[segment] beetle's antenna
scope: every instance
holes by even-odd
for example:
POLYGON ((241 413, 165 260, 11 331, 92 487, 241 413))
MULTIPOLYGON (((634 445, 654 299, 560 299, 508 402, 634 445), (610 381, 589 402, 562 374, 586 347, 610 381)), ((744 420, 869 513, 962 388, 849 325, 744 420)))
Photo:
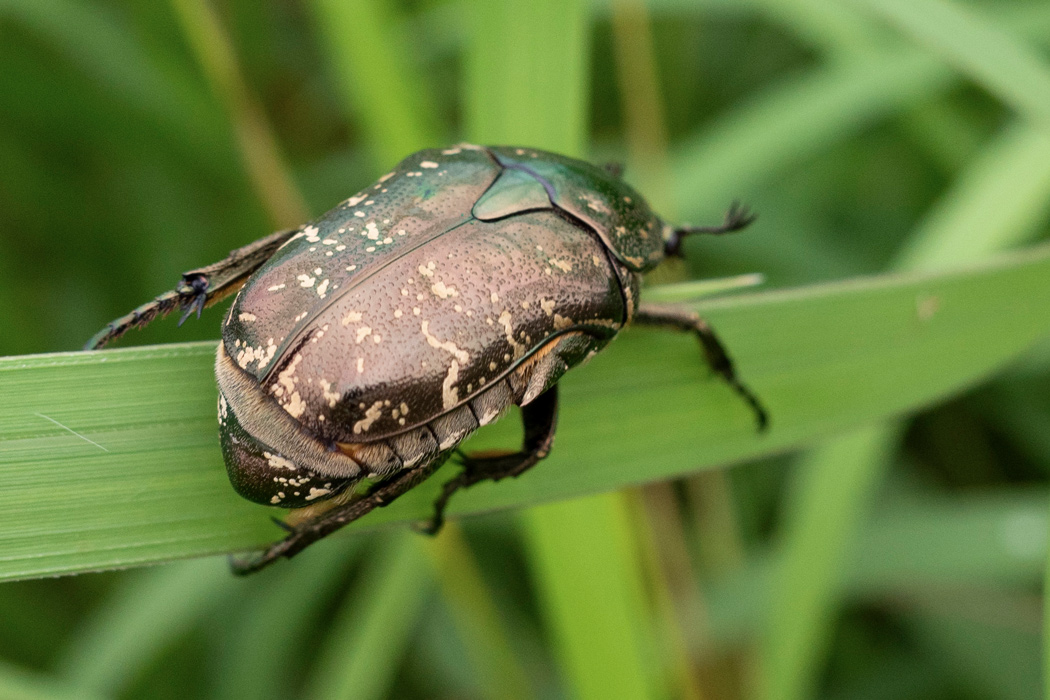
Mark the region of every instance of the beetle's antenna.
POLYGON ((757 215, 753 213, 746 207, 735 201, 731 205, 725 216, 723 223, 717 226, 682 227, 674 229, 671 235, 665 243, 665 256, 681 257, 681 249, 682 239, 686 236, 699 233, 717 235, 736 232, 744 229, 757 219, 757 215))

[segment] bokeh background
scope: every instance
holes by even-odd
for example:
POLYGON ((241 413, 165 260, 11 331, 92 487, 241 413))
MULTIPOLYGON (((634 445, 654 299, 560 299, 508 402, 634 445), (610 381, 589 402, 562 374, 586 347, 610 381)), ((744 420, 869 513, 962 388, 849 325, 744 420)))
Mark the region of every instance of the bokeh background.
MULTIPOLYGON (((669 218, 714 223, 734 197, 746 201, 762 218, 748 235, 690 243, 687 261, 657 272, 654 282, 761 272, 771 287, 803 285, 913 265, 922 255, 908 246, 925 230, 956 227, 991 230, 1005 243, 1045 236, 1050 188, 1050 9, 1036 1, 619 0, 615 2, 380 0, 1 0, 0 28, 0 356, 78 349, 102 324, 172 285, 182 271, 222 258, 231 248, 329 209, 415 149, 494 132, 514 133, 513 120, 567 119, 559 110, 484 112, 478 105, 577 77, 581 88, 568 117, 584 125, 578 149, 593 160, 625 162, 627 177, 669 218), (493 86, 479 58, 504 43, 509 55, 576 56, 493 86)), ((886 429, 866 429, 817 448, 576 504, 578 518, 604 517, 617 559, 567 561, 543 555, 518 513, 471 518, 431 543, 394 532, 334 539, 271 575, 236 583, 215 560, 0 585, 0 697, 24 698, 895 698, 1028 699, 1041 694, 1041 583, 1046 547, 1050 437, 1050 354, 1044 346, 993 380, 886 429), (552 566, 583 588, 595 604, 582 611, 550 585, 552 566), (615 576, 620 586, 603 586, 594 573, 615 576)), ((173 342, 217 337, 217 313, 200 323, 155 323, 132 342, 173 342)))

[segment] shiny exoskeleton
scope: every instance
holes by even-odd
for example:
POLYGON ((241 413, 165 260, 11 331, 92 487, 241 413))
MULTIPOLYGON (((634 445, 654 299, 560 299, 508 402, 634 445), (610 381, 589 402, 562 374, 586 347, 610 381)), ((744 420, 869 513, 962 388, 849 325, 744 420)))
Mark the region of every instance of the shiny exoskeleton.
POLYGON ((290 557, 317 539, 393 499, 433 473, 477 427, 495 421, 513 405, 521 406, 526 435, 521 451, 481 457, 460 454, 463 471, 445 485, 428 530, 437 531, 447 499, 460 487, 520 474, 549 454, 556 426, 558 378, 606 346, 628 323, 660 324, 696 333, 709 363, 750 405, 763 428, 767 415, 754 395, 737 379, 728 356, 706 323, 690 311, 639 304, 639 276, 679 250, 681 237, 694 232, 722 233, 743 228, 751 218, 734 207, 721 227, 673 228, 654 215, 642 197, 611 172, 574 159, 532 149, 462 145, 412 154, 379 181, 303 228, 279 232, 234 252, 225 261, 186 273, 180 286, 109 325, 87 345, 90 349, 179 306, 189 314, 240 288, 224 322, 216 359, 221 445, 231 482, 239 493, 252 501, 289 509, 288 536, 251 561, 234 563, 240 573, 258 570, 281 556, 290 557))

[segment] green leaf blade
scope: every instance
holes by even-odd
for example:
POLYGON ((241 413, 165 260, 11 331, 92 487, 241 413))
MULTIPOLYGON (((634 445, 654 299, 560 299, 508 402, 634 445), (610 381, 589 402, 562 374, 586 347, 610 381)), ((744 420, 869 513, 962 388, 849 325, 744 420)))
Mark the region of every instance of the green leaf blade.
MULTIPOLYGON (((774 423, 768 435, 756 435, 749 411, 726 386, 709 378, 692 338, 653 331, 630 331, 588 366, 566 376, 558 449, 537 469, 512 482, 477 485, 451 504, 458 514, 537 504, 656 480, 792 448, 847 428, 914 409, 977 383, 1050 331, 1050 255, 1043 247, 960 272, 885 277, 711 301, 695 306, 711 320, 733 352, 743 375, 768 404, 774 423)), ((0 514, 0 580, 109 568, 258 547, 280 534, 268 519, 273 510, 245 502, 229 488, 218 447, 211 343, 0 359, 0 474, 7 504, 0 514), (38 415, 48 415, 109 450, 102 450, 38 415)), ((350 529, 425 517, 441 475, 350 529)), ((509 420, 479 434, 472 446, 508 446, 516 439, 509 420)))

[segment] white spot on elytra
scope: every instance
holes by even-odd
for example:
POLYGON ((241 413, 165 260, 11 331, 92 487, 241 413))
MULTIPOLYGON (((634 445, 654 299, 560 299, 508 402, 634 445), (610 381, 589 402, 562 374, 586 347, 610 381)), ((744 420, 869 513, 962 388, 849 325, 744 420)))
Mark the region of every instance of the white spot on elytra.
POLYGON ((316 280, 317 279, 306 274, 302 274, 297 276, 297 278, 300 282, 300 286, 304 288, 308 288, 313 286, 316 280))
POLYGON ((353 426, 353 432, 357 434, 368 431, 372 425, 382 414, 383 401, 376 401, 371 407, 366 410, 365 414, 365 418, 355 422, 353 426))
POLYGON ((318 382, 322 389, 323 396, 326 401, 328 401, 329 407, 335 407, 336 404, 341 397, 340 393, 331 391, 331 383, 322 378, 318 380, 318 382))
POLYGON ((456 359, 453 359, 446 377, 442 384, 442 392, 443 408, 449 409, 455 406, 458 402, 458 388, 453 386, 458 379, 459 365, 456 359))
POLYGON ((258 318, 253 314, 247 312, 243 312, 238 315, 238 319, 243 322, 254 322, 258 318))
POLYGON ((285 392, 290 394, 294 391, 296 378, 294 376, 296 369, 302 358, 301 354, 297 353, 285 368, 285 369, 278 374, 278 382, 272 390, 281 389, 285 392))
POLYGON ((526 350, 525 346, 517 342, 514 337, 512 325, 512 316, 510 312, 505 310, 500 315, 498 321, 503 326, 507 340, 513 350, 515 358, 523 356, 526 350))
POLYGON ((238 365, 243 369, 247 369, 248 365, 254 362, 258 362, 260 367, 267 365, 273 357, 277 348, 274 344, 272 338, 269 339, 266 347, 261 346, 257 347, 249 346, 245 343, 237 353, 235 359, 238 365))
POLYGON ((342 325, 346 326, 352 323, 361 321, 362 317, 361 313, 357 311, 350 311, 341 321, 342 325))
POLYGON ((420 167, 430 169, 438 168, 440 164, 430 161, 424 161, 420 163, 420 167))
POLYGON ((318 295, 322 299, 326 297, 326 292, 328 288, 329 284, 329 280, 325 279, 318 285, 316 290, 318 295))
POLYGON ((421 323, 421 330, 429 345, 437 349, 441 349, 453 354, 456 359, 465 364, 469 362, 469 353, 460 349, 451 341, 441 341, 431 334, 429 330, 429 320, 423 320, 421 323))
POLYGON ((442 281, 438 281, 431 286, 431 291, 437 296, 442 299, 446 299, 450 297, 459 296, 458 291, 453 287, 447 287, 442 281))
POLYGON ((359 344, 368 336, 372 333, 371 327, 363 326, 357 330, 356 343, 359 344))
POLYGON ((585 201, 588 207, 594 211, 600 213, 609 213, 609 210, 603 201, 593 194, 584 194, 579 197, 585 201))
POLYGON ((290 399, 286 404, 282 404, 286 411, 295 418, 299 418, 305 409, 305 405, 298 391, 294 391, 291 396, 290 399))

